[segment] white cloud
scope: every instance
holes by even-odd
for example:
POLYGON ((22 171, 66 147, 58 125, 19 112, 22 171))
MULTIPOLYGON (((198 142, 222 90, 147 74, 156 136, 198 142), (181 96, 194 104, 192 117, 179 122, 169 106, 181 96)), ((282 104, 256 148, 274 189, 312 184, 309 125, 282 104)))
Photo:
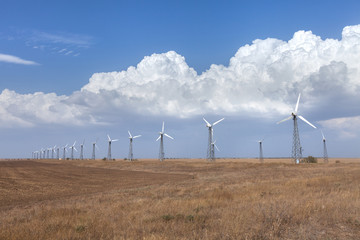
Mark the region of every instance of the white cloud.
POLYGON ((355 117, 351 117, 335 118, 318 122, 324 127, 330 129, 335 130, 340 133, 340 136, 344 138, 352 138, 357 137, 360 132, 360 116, 353 116, 355 117))
POLYGON ((16 56, 5 54, 1 54, 0 52, 0 62, 4 62, 17 64, 30 65, 39 65, 36 62, 22 59, 16 56))
MULTIPOLYGON (((334 118, 340 112, 348 116, 359 111, 360 67, 358 59, 360 55, 360 25, 344 27, 341 40, 329 39, 323 40, 309 31, 298 31, 288 42, 276 39, 255 40, 252 44, 241 47, 230 61, 228 66, 213 65, 205 72, 199 75, 186 62, 184 57, 172 51, 145 57, 136 67, 132 66, 121 72, 96 73, 89 79, 89 83, 69 96, 57 96, 53 94, 41 94, 42 101, 34 102, 35 94, 25 96, 14 93, 21 102, 11 113, 9 108, 4 109, 12 116, 34 124, 38 121, 51 123, 80 124, 107 122, 112 118, 121 118, 124 113, 146 115, 164 115, 183 118, 207 114, 214 114, 282 119, 283 115, 289 114, 295 103, 298 93, 302 93, 300 111, 310 111, 317 114, 317 120, 334 118), (36 104, 48 106, 37 110, 36 114, 29 110, 36 107, 36 104), (31 120, 25 120, 24 115, 29 115, 31 120)), ((10 92, 0 94, 0 102, 7 101, 5 105, 13 103, 13 99, 2 100, 1 96, 10 92)))

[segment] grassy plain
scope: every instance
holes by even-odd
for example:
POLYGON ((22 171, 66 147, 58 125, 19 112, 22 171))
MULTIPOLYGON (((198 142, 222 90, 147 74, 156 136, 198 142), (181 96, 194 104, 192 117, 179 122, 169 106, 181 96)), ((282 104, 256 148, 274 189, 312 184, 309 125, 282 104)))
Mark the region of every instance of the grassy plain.
POLYGON ((294 165, 287 159, 266 159, 263 165, 252 159, 220 159, 213 163, 209 163, 202 159, 187 159, 167 160, 161 163, 156 160, 147 159, 134 162, 126 162, 122 160, 111 162, 82 160, 68 161, 45 160, 37 161, 0 161, 0 239, 359 239, 360 233, 360 161, 356 159, 330 159, 330 164, 306 164, 294 165))

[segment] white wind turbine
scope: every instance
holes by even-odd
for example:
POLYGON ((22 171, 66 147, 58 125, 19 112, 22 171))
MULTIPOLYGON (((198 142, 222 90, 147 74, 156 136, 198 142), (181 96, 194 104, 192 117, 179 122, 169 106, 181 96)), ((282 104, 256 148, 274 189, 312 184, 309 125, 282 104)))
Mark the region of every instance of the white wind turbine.
POLYGON ((118 139, 116 139, 112 140, 109 135, 107 135, 108 139, 109 146, 108 147, 108 153, 107 160, 111 160, 112 159, 111 156, 111 143, 114 142, 118 141, 118 139))
POLYGON ((133 161, 133 149, 132 145, 133 139, 140 137, 141 137, 141 135, 133 136, 131 135, 130 131, 128 131, 130 143, 129 148, 129 152, 128 159, 129 161, 133 161))
POLYGON ((328 163, 328 156, 326 144, 326 138, 324 136, 323 132, 321 131, 323 139, 323 144, 324 158, 324 163, 328 163))
POLYGON ((76 147, 75 149, 76 140, 73 145, 69 147, 71 150, 71 160, 75 159, 74 158, 74 150, 77 151, 76 147))
POLYGON ((92 143, 92 158, 94 161, 96 156, 95 153, 95 148, 99 149, 97 145, 98 138, 97 140, 96 138, 96 141, 92 143))
POLYGON ((56 157, 59 161, 60 158, 60 154, 59 156, 60 152, 60 147, 57 147, 56 152, 56 157))
POLYGON ((295 163, 299 163, 302 158, 302 149, 301 147, 299 134, 297 122, 297 118, 301 119, 303 121, 309 125, 314 128, 316 128, 316 127, 303 117, 299 115, 298 114, 298 109, 300 97, 300 93, 294 110, 289 117, 278 122, 276 123, 278 124, 285 121, 292 119, 293 119, 293 139, 292 154, 292 158, 295 163))
POLYGON ((158 141, 160 138, 160 143, 159 156, 159 160, 162 161, 164 160, 164 155, 165 157, 164 150, 164 146, 163 142, 164 140, 164 136, 165 136, 171 139, 175 139, 164 132, 164 123, 163 121, 162 128, 161 132, 159 132, 159 136, 156 141, 158 141))
POLYGON ((262 144, 264 139, 258 141, 259 145, 259 159, 260 163, 263 163, 264 162, 263 153, 262 144))
POLYGON ((80 160, 83 160, 84 158, 84 153, 83 155, 84 151, 83 152, 84 148, 85 139, 84 139, 82 144, 80 146, 80 160))
POLYGON ((226 118, 223 118, 217 121, 212 124, 210 124, 203 116, 203 119, 205 122, 208 129, 208 143, 207 156, 207 160, 210 161, 215 161, 215 153, 213 141, 213 126, 214 126, 224 120, 226 118))
POLYGON ((56 149, 56 145, 52 148, 51 152, 52 150, 52 153, 51 156, 52 154, 51 158, 54 159, 54 153, 56 149))
POLYGON ((63 160, 66 160, 66 156, 67 148, 68 144, 67 143, 64 147, 63 145, 63 160))
POLYGON ((52 151, 52 148, 47 148, 46 153, 47 153, 47 157, 45 158, 49 159, 50 157, 50 151, 52 151))

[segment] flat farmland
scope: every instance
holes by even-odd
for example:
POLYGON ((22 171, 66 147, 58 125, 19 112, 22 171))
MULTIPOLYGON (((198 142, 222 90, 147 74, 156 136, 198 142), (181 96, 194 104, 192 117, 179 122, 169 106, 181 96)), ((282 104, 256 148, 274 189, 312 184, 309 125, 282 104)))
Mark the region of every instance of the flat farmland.
POLYGON ((306 164, 294 165, 287 159, 265 159, 265 164, 260 164, 254 159, 220 159, 210 164, 203 159, 175 159, 162 161, 149 159, 129 162, 121 160, 108 162, 102 161, 79 160, 69 161, 45 160, 32 161, 28 160, 0 161, 0 239, 360 239, 360 163, 358 159, 331 159, 329 164, 306 164))

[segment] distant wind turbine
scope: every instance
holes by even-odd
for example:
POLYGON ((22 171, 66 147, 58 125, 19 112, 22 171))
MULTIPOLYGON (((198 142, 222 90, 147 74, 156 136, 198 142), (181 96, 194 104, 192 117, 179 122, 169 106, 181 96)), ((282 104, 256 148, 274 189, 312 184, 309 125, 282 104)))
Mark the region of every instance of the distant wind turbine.
POLYGON ((76 140, 73 145, 69 147, 71 150, 71 160, 75 159, 74 158, 74 150, 77 151, 76 147, 75 149, 76 140))
POLYGON ((98 138, 97 140, 96 138, 96 141, 92 143, 92 147, 93 145, 92 150, 92 158, 94 161, 96 156, 95 153, 95 148, 99 149, 97 145, 98 138))
POLYGON ((317 128, 302 116, 298 115, 298 109, 300 97, 300 94, 299 94, 295 109, 288 118, 282 120, 276 123, 278 124, 288 120, 293 119, 293 139, 292 154, 292 158, 294 162, 294 163, 298 163, 301 161, 302 157, 302 150, 300 142, 299 132, 298 129, 297 118, 301 119, 303 121, 309 125, 314 128, 317 128))
POLYGON ((51 153, 52 151, 51 158, 54 159, 54 153, 56 149, 56 145, 52 148, 51 153))
POLYGON ((159 156, 159 160, 162 161, 164 160, 165 153, 164 152, 164 136, 165 136, 171 139, 175 139, 164 132, 164 123, 163 121, 162 128, 161 132, 159 132, 159 136, 156 141, 158 141, 160 138, 160 143, 159 156))
POLYGON ((84 154, 83 153, 85 140, 84 138, 82 145, 81 143, 80 148, 80 160, 83 160, 84 158, 84 154))
POLYGON ((108 139, 108 145, 109 143, 108 149, 108 153, 107 160, 111 160, 112 159, 111 152, 111 143, 114 142, 118 141, 118 139, 116 139, 112 140, 109 135, 107 135, 108 139))
POLYGON ((63 160, 66 160, 66 156, 67 148, 68 144, 67 143, 64 147, 63 145, 63 160))
POLYGON ((326 144, 326 138, 324 136, 323 132, 321 131, 323 139, 323 144, 324 158, 324 163, 328 163, 328 156, 326 144))
POLYGON ((213 142, 213 126, 214 126, 224 120, 226 118, 223 118, 217 121, 212 124, 211 124, 203 117, 204 122, 206 123, 206 127, 208 128, 208 143, 207 156, 207 160, 210 161, 215 161, 215 152, 213 142))
POLYGON ((264 163, 263 153, 262 144, 264 139, 258 141, 259 143, 259 159, 260 163, 264 163))
POLYGON ((128 159, 129 161, 133 161, 133 143, 132 145, 133 139, 140 137, 141 137, 141 135, 133 136, 131 135, 130 131, 128 131, 130 143, 129 148, 129 152, 128 159))

